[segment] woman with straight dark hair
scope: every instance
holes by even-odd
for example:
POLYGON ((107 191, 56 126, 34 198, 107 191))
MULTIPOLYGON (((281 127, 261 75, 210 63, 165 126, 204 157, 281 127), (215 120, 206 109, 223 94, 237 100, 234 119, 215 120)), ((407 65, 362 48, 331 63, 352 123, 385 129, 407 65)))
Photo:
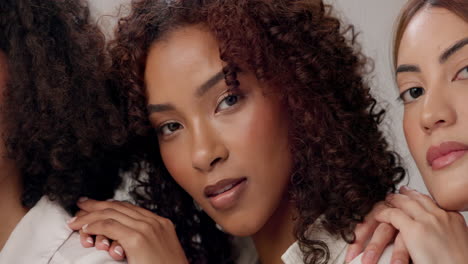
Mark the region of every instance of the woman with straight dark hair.
POLYGON ((465 220, 459 211, 468 211, 468 135, 468 43, 468 2, 464 0, 410 0, 403 9, 398 24, 394 44, 394 68, 401 101, 404 105, 404 118, 403 123, 406 140, 410 151, 432 197, 418 193, 405 187, 400 188, 400 194, 390 195, 387 200, 393 207, 378 213, 376 218, 382 222, 391 224, 400 231, 395 241, 395 248, 406 247, 414 263, 468 263, 468 231, 465 220))

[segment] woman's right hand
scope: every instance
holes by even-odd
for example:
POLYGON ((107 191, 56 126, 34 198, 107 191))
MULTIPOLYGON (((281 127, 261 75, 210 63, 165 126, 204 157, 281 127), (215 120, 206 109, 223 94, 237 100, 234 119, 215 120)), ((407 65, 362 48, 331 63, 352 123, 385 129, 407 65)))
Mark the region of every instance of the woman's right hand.
POLYGON ((78 203, 78 206, 88 214, 76 217, 73 221, 69 223, 69 227, 74 230, 81 230, 86 234, 106 237, 114 241, 110 248, 118 249, 113 243, 120 244, 126 255, 129 264, 162 263, 189 263, 176 234, 174 226, 170 220, 159 216, 149 211, 126 202, 110 201, 106 201, 102 202, 89 199, 78 203))
POLYGON ((399 235, 409 252, 414 263, 419 264, 445 263, 458 264, 462 264, 467 263, 468 257, 468 229, 464 218, 459 212, 448 212, 442 209, 428 196, 417 192, 406 187, 402 187, 399 194, 392 195, 387 198, 387 202, 391 204, 395 208, 387 208, 378 213, 375 218, 379 221, 390 224, 400 231, 399 235))

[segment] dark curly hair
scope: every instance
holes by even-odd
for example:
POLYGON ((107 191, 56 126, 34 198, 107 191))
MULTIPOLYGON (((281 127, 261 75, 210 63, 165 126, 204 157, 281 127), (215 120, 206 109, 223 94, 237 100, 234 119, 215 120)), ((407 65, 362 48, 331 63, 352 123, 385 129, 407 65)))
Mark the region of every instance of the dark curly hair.
POLYGON ((321 216, 323 226, 329 233, 341 236, 348 243, 355 239, 353 229, 372 208, 375 203, 384 199, 387 193, 395 191, 395 184, 402 180, 405 174, 397 154, 388 150, 388 144, 379 128, 385 112, 379 108, 363 78, 369 72, 366 59, 355 45, 355 34, 352 26, 343 26, 340 21, 331 14, 331 8, 316 0, 190 0, 170 1, 138 0, 133 2, 133 11, 129 16, 120 20, 116 40, 111 45, 114 78, 123 98, 122 108, 127 116, 127 122, 138 162, 135 171, 139 185, 133 192, 139 204, 173 221, 183 246, 192 263, 229 263, 233 256, 228 246, 229 238, 219 232, 214 223, 204 212, 198 210, 192 199, 171 177, 162 162, 155 133, 149 124, 145 98, 144 71, 147 55, 151 45, 161 39, 171 30, 193 24, 204 24, 219 41, 220 57, 227 65, 224 69, 226 83, 230 86, 239 86, 236 74, 240 70, 253 72, 258 79, 268 84, 270 88, 281 94, 290 117, 290 138, 294 167, 289 190, 289 194, 299 213, 294 232, 304 254, 304 263, 326 263, 329 259, 329 251, 326 243, 307 236, 312 224, 321 216))
POLYGON ((22 174, 23 187, 22 202, 26 207, 33 207, 43 194, 58 202, 69 211, 74 211, 76 201, 81 195, 101 199, 111 197, 120 181, 117 148, 126 140, 126 132, 119 112, 111 100, 111 94, 106 85, 104 68, 106 64, 104 38, 97 27, 88 22, 89 12, 87 7, 74 0, 1 0, 0 5, 0 51, 6 54, 9 78, 1 107, 5 130, 3 137, 7 150, 8 158, 13 159, 22 174))

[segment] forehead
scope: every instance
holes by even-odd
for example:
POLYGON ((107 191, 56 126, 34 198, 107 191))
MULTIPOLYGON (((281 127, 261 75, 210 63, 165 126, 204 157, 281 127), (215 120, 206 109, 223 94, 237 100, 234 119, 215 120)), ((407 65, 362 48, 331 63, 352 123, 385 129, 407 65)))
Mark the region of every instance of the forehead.
POLYGON ((456 42, 464 38, 468 37, 468 24, 461 18, 446 9, 438 8, 428 7, 419 11, 411 20, 406 29, 401 42, 398 57, 398 64, 411 64, 423 60, 430 59, 433 61, 438 60, 439 55, 456 42))
POLYGON ((221 70, 223 66, 223 64, 219 57, 219 49, 218 44, 213 35, 201 26, 197 25, 177 29, 169 33, 164 39, 153 44, 150 49, 146 63, 145 76, 145 80, 150 101, 155 97, 161 98, 165 97, 166 92, 175 88, 180 89, 195 89, 221 70), (159 96, 152 96, 155 94, 159 96))

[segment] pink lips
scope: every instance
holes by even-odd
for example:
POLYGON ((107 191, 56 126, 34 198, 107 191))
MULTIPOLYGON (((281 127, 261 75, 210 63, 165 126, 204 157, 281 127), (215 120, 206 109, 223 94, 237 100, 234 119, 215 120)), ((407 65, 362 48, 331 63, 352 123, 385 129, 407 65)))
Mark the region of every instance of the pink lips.
POLYGON ((452 142, 445 142, 436 147, 437 146, 433 146, 428 149, 426 157, 428 163, 432 168, 434 170, 438 170, 450 165, 460 158, 465 155, 468 150, 468 146, 459 142, 455 142, 451 141, 452 142))
POLYGON ((220 210, 225 210, 230 208, 236 204, 246 187, 246 183, 247 179, 245 178, 228 179, 222 180, 218 182, 214 185, 207 186, 204 190, 205 196, 209 199, 210 203, 215 209, 220 210))

